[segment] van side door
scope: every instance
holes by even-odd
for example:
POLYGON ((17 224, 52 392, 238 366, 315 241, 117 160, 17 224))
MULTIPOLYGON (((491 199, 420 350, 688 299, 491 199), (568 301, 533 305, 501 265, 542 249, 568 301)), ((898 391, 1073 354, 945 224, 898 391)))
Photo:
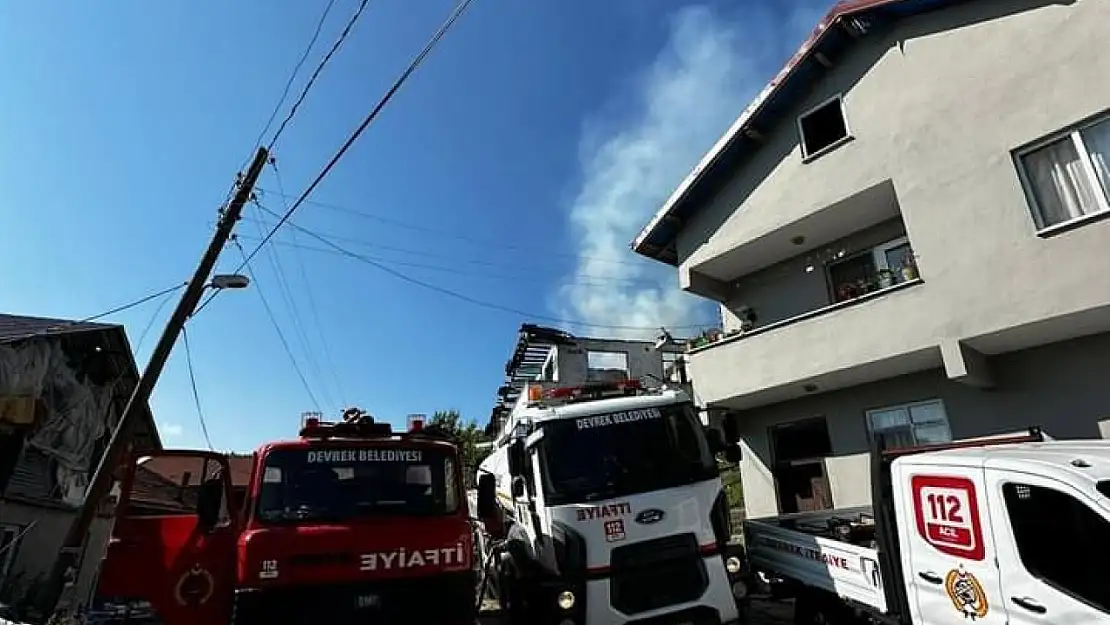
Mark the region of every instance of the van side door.
MULTIPOLYGON (((1006 625, 1007 613, 1000 600, 1001 593, 999 569, 995 561, 995 546, 991 531, 991 513, 985 498, 984 473, 982 467, 928 462, 926 457, 908 456, 893 463, 892 474, 904 584, 914 625, 952 625, 973 621, 978 625, 1006 625)), ((899 583, 892 579, 887 583, 899 583)))
POLYGON ((1086 489, 1045 476, 1006 469, 987 469, 989 496, 1001 570, 1006 572, 1002 578, 1003 604, 1009 615, 1011 625, 1057 624, 1080 625, 1106 624, 1110 621, 1110 501, 1093 489, 1086 489))

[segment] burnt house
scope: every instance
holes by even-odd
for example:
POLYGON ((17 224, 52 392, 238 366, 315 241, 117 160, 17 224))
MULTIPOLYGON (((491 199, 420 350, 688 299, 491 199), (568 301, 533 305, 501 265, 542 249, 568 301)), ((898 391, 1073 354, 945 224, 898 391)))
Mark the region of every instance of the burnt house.
MULTIPOLYGON (((21 610, 33 602, 55 559, 110 436, 140 376, 124 328, 118 325, 7 315, 0 315, 0 603, 21 610)), ((87 538, 75 590, 78 601, 87 596, 95 584, 96 572, 113 523, 111 506, 102 508, 87 538)), ((159 450, 161 445, 149 407, 145 406, 134 431, 133 450, 159 450)))

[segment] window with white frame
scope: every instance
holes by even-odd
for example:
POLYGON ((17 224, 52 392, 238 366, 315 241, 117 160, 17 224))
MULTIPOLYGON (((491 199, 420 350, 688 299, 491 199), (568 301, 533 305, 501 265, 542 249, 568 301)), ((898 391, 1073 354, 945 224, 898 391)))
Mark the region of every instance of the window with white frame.
POLYGON ((903 448, 951 441, 951 434, 944 406, 942 400, 929 400, 871 410, 867 412, 867 423, 871 435, 879 444, 879 449, 903 448))
POLYGON ((1030 200, 1033 215, 1039 229, 1045 229, 1096 214, 1110 211, 1110 116, 1104 116, 1089 123, 1025 149, 1018 154, 1019 170, 1030 200))
POLYGON ((917 277, 913 251, 907 237, 902 236, 828 265, 828 277, 834 301, 838 302, 852 299, 873 291, 890 287, 917 277))

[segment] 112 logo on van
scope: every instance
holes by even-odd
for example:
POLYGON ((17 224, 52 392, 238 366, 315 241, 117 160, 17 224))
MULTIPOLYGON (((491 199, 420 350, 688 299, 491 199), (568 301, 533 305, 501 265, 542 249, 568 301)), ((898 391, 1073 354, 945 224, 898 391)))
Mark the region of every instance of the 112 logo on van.
POLYGON ((911 478, 911 486, 917 530, 922 539, 944 554, 973 561, 981 561, 986 557, 975 482, 964 477, 916 475, 911 478))

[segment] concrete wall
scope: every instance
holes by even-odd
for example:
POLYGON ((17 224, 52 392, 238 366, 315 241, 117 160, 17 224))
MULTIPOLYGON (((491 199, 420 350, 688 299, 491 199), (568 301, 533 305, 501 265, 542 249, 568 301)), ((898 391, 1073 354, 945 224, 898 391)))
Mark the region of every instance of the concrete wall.
POLYGON ((736 416, 746 453, 741 466, 747 513, 751 518, 779 513, 769 466, 770 453, 769 428, 774 425, 816 416, 826 417, 834 455, 826 463, 835 507, 867 504, 870 500, 870 479, 867 453, 869 441, 865 414, 868 410, 922 400, 942 399, 954 439, 1013 433, 1037 424, 1054 438, 1102 438, 1103 423, 1110 418, 1110 387, 1106 382, 1107 363, 1110 363, 1110 334, 1102 334, 992 358, 997 386, 992 390, 980 390, 948 380, 943 370, 926 371, 741 412, 736 416))
MULTIPOLYGON (((19 543, 17 556, 9 575, 8 583, 14 583, 26 593, 28 583, 37 581, 41 583, 49 573, 74 516, 74 512, 57 507, 33 506, 4 499, 0 504, 0 522, 25 527, 35 523, 34 527, 25 533, 19 543)), ((110 535, 113 520, 101 517, 94 520, 86 547, 86 553, 78 578, 75 596, 84 601, 93 591, 100 563, 110 535)))
MULTIPOLYGON (((635 379, 645 376, 662 378, 664 374, 662 350, 655 349, 653 343, 646 343, 638 341, 610 341, 583 339, 573 346, 559 345, 555 347, 558 366, 558 383, 568 385, 581 384, 587 381, 588 359, 589 352, 625 353, 630 378, 635 379)), ((672 347, 667 351, 680 352, 680 348, 672 347)))
MULTIPOLYGON (((866 37, 818 83, 796 112, 801 113, 836 93, 843 93, 847 120, 855 139, 808 163, 802 162, 793 122, 762 130, 766 146, 747 161, 730 186, 687 224, 677 241, 684 282, 731 250, 798 221, 861 190, 892 180, 923 283, 867 304, 698 352, 691 357, 690 372, 701 393, 710 403, 749 394, 752 406, 797 395, 779 391, 824 377, 821 388, 836 388, 878 377, 841 373, 866 365, 882 376, 933 367, 938 341, 962 340, 990 354, 1042 344, 1050 339, 1030 334, 997 339, 1006 330, 1095 311, 1110 320, 1110 272, 1092 258, 1103 258, 1110 235, 1110 219, 1039 237, 1011 153, 1018 148, 1110 108, 1110 58, 1102 44, 1110 34, 1110 1, 999 0, 971 3, 906 20, 890 34, 866 37)), ((712 276, 733 281, 741 276, 712 276)), ((1080 327, 1069 319, 1062 327, 1080 327)))

